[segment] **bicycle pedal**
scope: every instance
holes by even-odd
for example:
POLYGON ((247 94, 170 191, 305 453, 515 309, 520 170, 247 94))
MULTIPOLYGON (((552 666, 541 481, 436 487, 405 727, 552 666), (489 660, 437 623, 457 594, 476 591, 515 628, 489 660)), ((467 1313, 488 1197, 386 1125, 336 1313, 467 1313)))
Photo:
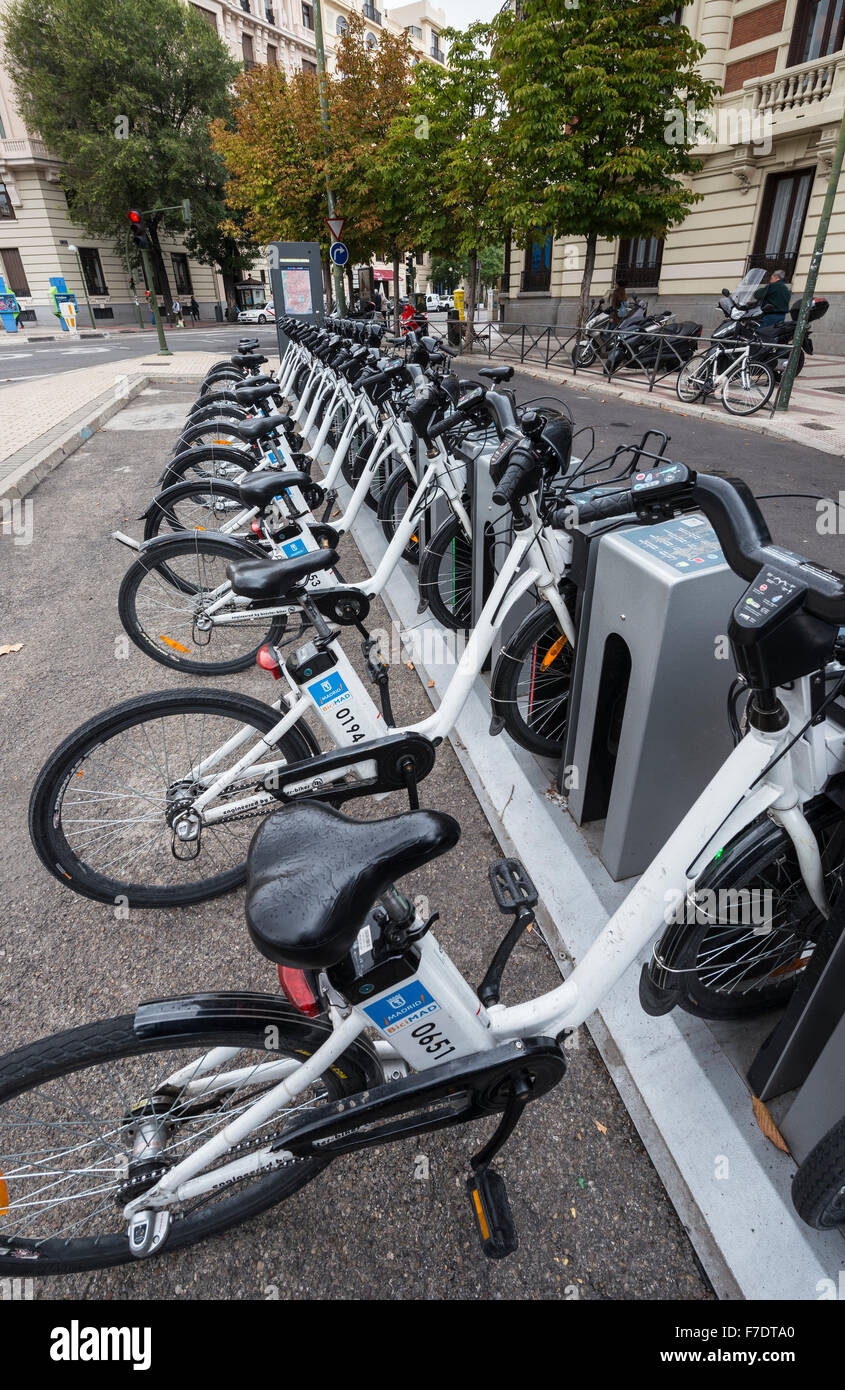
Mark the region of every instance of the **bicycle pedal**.
POLYGON ((484 1254, 491 1259, 500 1259, 514 1252, 518 1247, 518 1237, 510 1207, 504 1180, 500 1174, 489 1167, 475 1173, 467 1179, 467 1191, 481 1241, 484 1254))
POLYGON ((488 876, 492 892, 497 905, 503 913, 516 912, 524 908, 533 908, 538 903, 539 897, 538 891, 521 862, 515 858, 505 858, 491 863, 488 867, 488 876))
POLYGON ((129 1220, 128 1235, 130 1252, 136 1259, 142 1259, 159 1252, 165 1244, 170 1229, 170 1213, 166 1210, 154 1210, 147 1209, 135 1212, 129 1220))

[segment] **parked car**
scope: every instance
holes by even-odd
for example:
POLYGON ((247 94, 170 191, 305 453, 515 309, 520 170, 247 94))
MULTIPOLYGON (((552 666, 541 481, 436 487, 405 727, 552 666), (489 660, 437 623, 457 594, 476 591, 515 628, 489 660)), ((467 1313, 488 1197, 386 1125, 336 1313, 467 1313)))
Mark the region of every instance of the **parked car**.
POLYGON ((439 306, 442 311, 450 310, 454 308, 454 299, 452 294, 439 295, 439 306))
POLYGON ((239 311, 237 320, 239 323, 258 324, 262 325, 275 322, 274 306, 272 301, 260 306, 253 306, 239 311))

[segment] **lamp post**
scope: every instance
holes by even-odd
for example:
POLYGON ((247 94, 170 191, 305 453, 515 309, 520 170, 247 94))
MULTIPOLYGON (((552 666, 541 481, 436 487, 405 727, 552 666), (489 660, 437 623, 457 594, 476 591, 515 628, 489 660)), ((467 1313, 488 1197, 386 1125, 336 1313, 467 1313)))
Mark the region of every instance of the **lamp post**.
POLYGON ((68 249, 76 255, 80 278, 82 283, 84 295, 90 316, 92 328, 96 328, 96 323, 87 288, 78 247, 74 245, 69 245, 68 249))

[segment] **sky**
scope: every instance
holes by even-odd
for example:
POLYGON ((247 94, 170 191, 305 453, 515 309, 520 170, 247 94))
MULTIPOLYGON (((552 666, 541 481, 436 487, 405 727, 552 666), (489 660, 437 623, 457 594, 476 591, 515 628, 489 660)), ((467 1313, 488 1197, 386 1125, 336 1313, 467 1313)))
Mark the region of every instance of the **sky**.
MULTIPOLYGON (((502 0, 433 0, 433 3, 445 13, 448 24, 456 28, 462 28, 476 20, 488 20, 501 8, 502 0)), ((389 4, 385 6, 388 13, 393 6, 389 4)))

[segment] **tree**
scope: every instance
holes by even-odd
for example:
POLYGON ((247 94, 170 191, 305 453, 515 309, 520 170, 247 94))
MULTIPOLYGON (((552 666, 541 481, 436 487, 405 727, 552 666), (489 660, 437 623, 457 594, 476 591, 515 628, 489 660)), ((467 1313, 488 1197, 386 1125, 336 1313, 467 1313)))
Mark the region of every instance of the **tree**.
POLYGON ((492 54, 509 108, 501 130, 513 153, 513 168, 496 193, 514 229, 524 234, 546 228, 559 237, 584 237, 586 244, 579 305, 579 327, 587 310, 598 238, 660 236, 683 219, 699 197, 682 180, 699 166, 689 153, 718 87, 699 76, 694 66, 706 51, 674 17, 678 6, 670 0, 552 0, 523 0, 518 11, 501 11, 491 23, 492 54), (702 113, 678 133, 677 112, 702 113))
POLYGON ((397 172, 389 156, 391 133, 395 122, 407 112, 412 84, 412 52, 407 34, 395 36, 382 29, 377 46, 369 47, 362 18, 353 12, 337 50, 337 74, 332 83, 329 98, 330 121, 329 174, 337 204, 356 236, 374 249, 385 248, 393 264, 395 331, 399 332, 399 267, 401 253, 417 241, 419 226, 416 201, 409 195, 408 180, 397 172))
POLYGON ((137 207, 145 211, 158 290, 170 301, 170 288, 159 238, 166 229, 184 230, 180 211, 154 211, 190 199, 207 254, 211 254, 208 231, 222 209, 223 164, 210 146, 209 120, 226 115, 230 88, 239 69, 227 49, 193 9, 177 0, 28 0, 11 0, 3 18, 6 63, 24 121, 48 144, 63 163, 61 178, 73 219, 93 235, 113 237, 121 249, 125 243, 127 209, 137 207))
POLYGON ((476 22, 463 31, 443 31, 450 44, 447 65, 421 63, 416 67, 407 115, 396 120, 385 161, 386 171, 394 182, 401 182, 414 203, 422 242, 437 256, 468 258, 468 291, 466 303, 467 349, 471 352, 479 253, 502 238, 504 224, 493 198, 509 155, 500 133, 501 101, 495 70, 486 48, 487 26, 476 22))

